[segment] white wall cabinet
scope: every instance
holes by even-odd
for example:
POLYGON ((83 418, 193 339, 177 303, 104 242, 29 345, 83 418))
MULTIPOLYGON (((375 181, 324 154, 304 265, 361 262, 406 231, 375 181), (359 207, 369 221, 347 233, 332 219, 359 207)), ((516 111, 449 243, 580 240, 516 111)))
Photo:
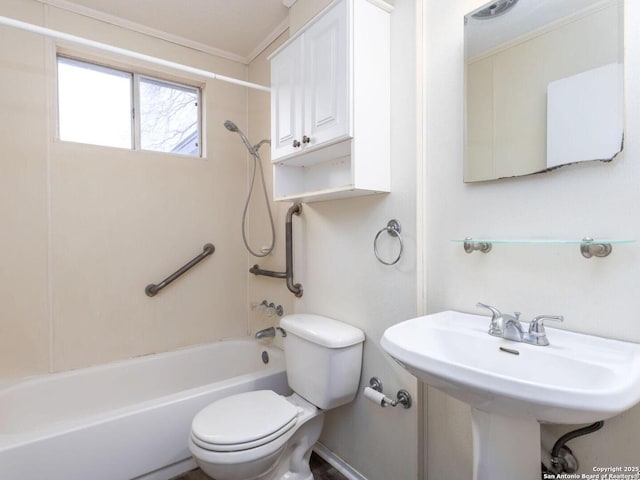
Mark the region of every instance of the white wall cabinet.
POLYGON ((313 201, 390 191, 390 49, 389 6, 383 2, 367 0, 336 0, 271 56, 271 154, 273 165, 275 200, 292 200, 313 201))

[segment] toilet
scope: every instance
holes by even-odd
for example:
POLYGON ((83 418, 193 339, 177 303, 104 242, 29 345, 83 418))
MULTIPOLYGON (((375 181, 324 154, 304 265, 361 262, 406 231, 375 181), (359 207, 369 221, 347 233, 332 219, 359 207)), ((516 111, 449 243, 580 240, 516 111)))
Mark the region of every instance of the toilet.
POLYGON ((321 434, 325 411, 351 402, 357 393, 361 369, 364 334, 360 329, 327 317, 310 314, 295 314, 282 317, 280 325, 286 333, 284 340, 284 352, 288 384, 294 393, 286 397, 269 390, 254 391, 230 396, 214 402, 203 409, 193 419, 189 441, 189 448, 198 466, 208 475, 216 480, 314 480, 308 464, 311 450, 321 434))

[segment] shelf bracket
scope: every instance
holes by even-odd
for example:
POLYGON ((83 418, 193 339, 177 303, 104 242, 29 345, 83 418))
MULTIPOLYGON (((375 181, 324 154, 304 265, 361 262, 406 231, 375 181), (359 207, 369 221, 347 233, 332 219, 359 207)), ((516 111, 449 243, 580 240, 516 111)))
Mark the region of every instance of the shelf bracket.
POLYGON ((589 237, 584 237, 580 246, 580 251, 583 257, 587 258, 598 257, 606 257, 611 253, 612 249, 612 245, 608 243, 595 242, 593 238, 589 237))
POLYGON ((467 237, 464 241, 464 249, 466 253, 470 254, 474 251, 479 251, 483 253, 487 253, 491 251, 493 245, 489 242, 479 242, 473 241, 472 237, 467 237))

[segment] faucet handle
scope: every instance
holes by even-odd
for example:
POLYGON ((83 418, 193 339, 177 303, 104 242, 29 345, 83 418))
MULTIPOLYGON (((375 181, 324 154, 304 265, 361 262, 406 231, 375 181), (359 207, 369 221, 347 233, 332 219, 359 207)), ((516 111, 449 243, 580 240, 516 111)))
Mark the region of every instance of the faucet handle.
POLYGON ((564 317, 561 315, 541 315, 534 318, 531 322, 529 326, 529 333, 543 334, 545 333, 544 324, 544 320, 550 320, 562 322, 564 321, 564 317))
POLYGON ((484 308, 489 310, 492 312, 492 316, 494 319, 499 317, 502 316, 501 312, 496 308, 492 306, 478 302, 475 307, 484 308))
POLYGON ((488 333, 495 336, 502 336, 503 332, 503 327, 501 321, 502 317, 502 313, 495 307, 478 302, 476 306, 480 308, 485 308, 491 311, 492 315, 491 322, 488 333))
POLYGON ((550 344, 544 326, 544 320, 564 321, 564 317, 559 315, 541 315, 534 318, 529 325, 529 329, 524 341, 533 345, 546 346, 550 344))

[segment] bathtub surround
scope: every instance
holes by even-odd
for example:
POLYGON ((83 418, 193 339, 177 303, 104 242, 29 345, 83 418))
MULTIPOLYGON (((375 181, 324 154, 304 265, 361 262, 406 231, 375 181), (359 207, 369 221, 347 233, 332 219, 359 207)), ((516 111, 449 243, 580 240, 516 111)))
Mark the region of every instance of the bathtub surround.
MULTIPOLYGON (((245 268, 248 278, 247 290, 249 302, 254 302, 266 298, 282 306, 285 314, 294 313, 294 297, 287 289, 283 280, 256 276, 247 272, 256 262, 265 270, 281 271, 286 262, 285 239, 285 231, 286 213, 293 203, 285 202, 272 202, 271 206, 276 233, 276 242, 271 254, 263 258, 257 258, 247 254, 245 268)), ((248 94, 248 134, 251 139, 270 138, 270 96, 249 89, 248 94)), ((268 220, 268 214, 263 199, 254 194, 249 205, 248 237, 250 246, 269 245, 270 227, 268 220)), ((248 78, 257 83, 270 84, 270 69, 267 57, 288 39, 288 32, 281 35, 248 65, 248 78)), ((249 331, 253 333, 278 324, 280 319, 264 315, 258 310, 250 310, 248 314, 249 318, 249 331)), ((273 199, 271 154, 270 149, 265 146, 260 153, 269 198, 273 199)), ((296 239, 305 222, 305 211, 293 221, 293 238, 296 239)), ((294 244, 294 252, 298 246, 297 240, 294 244)), ((247 154, 247 162, 251 161, 251 157, 247 154)), ((250 180, 248 171, 246 185, 250 180)), ((298 269, 295 262, 294 269, 298 269)))
MULTIPOLYGON (((242 144, 228 141, 228 132, 221 126, 226 118, 234 118, 243 128, 247 117, 247 88, 209 80, 204 86, 204 113, 207 133, 204 139, 205 159, 69 143, 56 140, 55 50, 52 42, 39 35, 0 26, 0 141, 3 151, 0 181, 0 221, 3 227, 0 244, 3 253, 0 280, 0 379, 82 367, 247 333, 247 277, 239 223, 241 211, 247 168, 242 144), (209 241, 217 246, 215 254, 152 299, 144 295, 144 287, 173 271, 209 241)), ((30 0, 2 0, 0 15, 238 78, 247 78, 247 66, 30 0)), ((120 65, 127 61, 64 43, 64 53, 120 65)), ((180 75, 163 69, 143 70, 158 76, 180 75)))
MULTIPOLYGON (((462 2, 424 1, 425 67, 425 91, 426 127, 424 192, 424 233, 427 245, 425 262, 427 314, 450 309, 479 313, 474 307, 478 300, 500 305, 502 311, 520 311, 528 318, 541 313, 563 314, 566 320, 555 327, 640 343, 639 300, 636 290, 640 248, 638 243, 616 247, 608 258, 584 260, 574 249, 561 246, 494 246, 492 253, 467 255, 460 245, 449 240, 471 236, 524 238, 534 236, 561 238, 591 236, 640 239, 640 224, 637 220, 640 195, 637 184, 640 177, 640 33, 640 5, 632 1, 625 1, 625 108, 626 112, 624 153, 609 164, 581 165, 530 177, 472 185, 463 185, 463 15, 485 3, 481 0, 466 0, 462 2), (597 197, 598 201, 589 201, 587 211, 583 200, 597 197)), ((427 479, 471 478, 471 421, 468 407, 436 390, 425 387, 426 402, 425 417, 427 479)), ((580 473, 593 473, 593 467, 605 465, 624 466, 638 464, 637 432, 640 425, 640 407, 636 407, 607 421, 601 431, 570 441, 569 445, 580 462, 580 473)), ((542 440, 547 452, 561 434, 577 427, 571 426, 543 425, 542 440)))
MULTIPOLYGON (((0 180, 0 219, 3 233, 0 237, 0 250, 2 254, 2 266, 0 273, 0 378, 17 377, 47 371, 49 366, 49 300, 47 296, 48 280, 48 263, 47 158, 47 102, 44 72, 46 57, 42 40, 32 35, 2 29, 0 48, 0 140, 3 150, 0 180)), ((2 5, 2 12, 10 5, 20 12, 23 18, 40 21, 43 13, 36 2, 14 2, 2 5)))

